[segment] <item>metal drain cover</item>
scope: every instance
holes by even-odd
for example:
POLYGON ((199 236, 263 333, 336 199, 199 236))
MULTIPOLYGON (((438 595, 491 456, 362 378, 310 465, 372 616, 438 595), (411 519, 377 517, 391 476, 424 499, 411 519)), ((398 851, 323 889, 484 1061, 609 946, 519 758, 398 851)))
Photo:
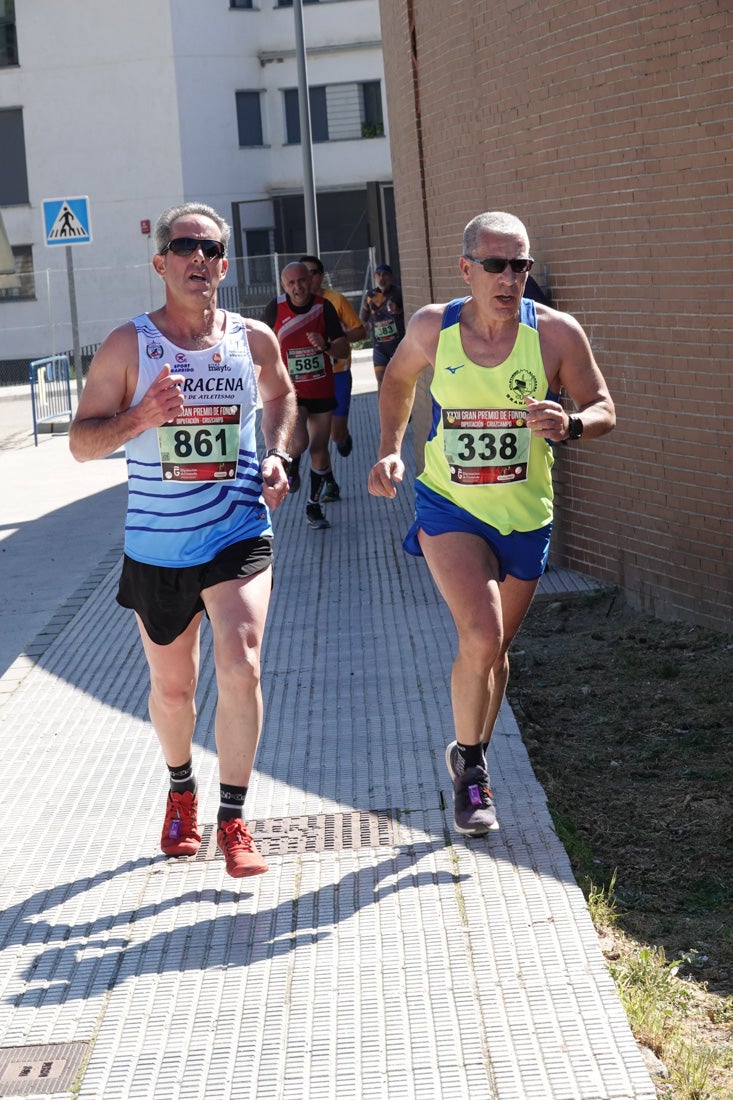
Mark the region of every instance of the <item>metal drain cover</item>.
MULTIPOLYGON (((249 821, 249 826, 258 849, 264 857, 313 852, 320 852, 394 846, 394 824, 392 810, 376 811, 357 811, 333 814, 318 814, 249 821)), ((196 861, 224 859, 216 844, 216 825, 202 825, 202 844, 196 856, 191 858, 196 861)))
POLYGON ((0 1048, 0 1097, 20 1097, 28 1095, 51 1094, 70 1091, 76 1075, 82 1065, 90 1045, 86 1041, 61 1044, 34 1045, 0 1048))

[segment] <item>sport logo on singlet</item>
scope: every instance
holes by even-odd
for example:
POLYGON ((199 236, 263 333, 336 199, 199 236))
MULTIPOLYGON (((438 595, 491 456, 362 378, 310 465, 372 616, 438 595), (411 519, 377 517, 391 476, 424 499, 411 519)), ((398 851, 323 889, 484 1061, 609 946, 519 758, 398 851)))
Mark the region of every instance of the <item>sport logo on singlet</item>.
POLYGON ((533 373, 524 369, 519 369, 512 374, 509 381, 509 391, 506 397, 520 404, 524 402, 525 397, 534 395, 537 389, 537 380, 533 373))

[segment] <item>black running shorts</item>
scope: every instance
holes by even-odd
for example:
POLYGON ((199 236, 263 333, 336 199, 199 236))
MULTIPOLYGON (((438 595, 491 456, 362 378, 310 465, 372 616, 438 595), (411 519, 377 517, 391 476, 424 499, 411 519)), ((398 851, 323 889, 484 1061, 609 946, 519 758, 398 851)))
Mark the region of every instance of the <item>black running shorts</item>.
POLYGON ((299 408, 305 408, 309 414, 314 414, 332 411, 337 408, 338 403, 335 397, 315 398, 304 398, 298 397, 296 390, 297 404, 299 408))
POLYGON ((212 561, 201 565, 177 568, 157 566, 139 562, 125 555, 116 600, 122 606, 136 611, 152 641, 159 645, 168 645, 184 632, 197 614, 206 609, 200 594, 203 590, 222 582, 255 575, 271 566, 273 561, 272 538, 260 536, 240 541, 221 550, 212 561))

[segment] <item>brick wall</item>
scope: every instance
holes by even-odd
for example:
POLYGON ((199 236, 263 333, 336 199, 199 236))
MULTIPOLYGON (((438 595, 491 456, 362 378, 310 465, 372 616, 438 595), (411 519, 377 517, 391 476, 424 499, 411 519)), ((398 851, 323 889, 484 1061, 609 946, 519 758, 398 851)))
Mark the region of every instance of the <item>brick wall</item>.
POLYGON ((623 587, 631 601, 658 614, 732 629, 733 605, 730 360, 733 329, 732 111, 731 20, 727 0, 653 0, 643 1, 507 0, 501 4, 453 0, 380 0, 403 286, 408 314, 429 300, 442 301, 463 290, 456 267, 463 225, 486 208, 517 212, 529 228, 538 279, 549 284, 556 306, 575 315, 585 327, 617 405, 618 425, 611 437, 563 450, 557 465, 558 517, 554 553, 570 566, 623 587))

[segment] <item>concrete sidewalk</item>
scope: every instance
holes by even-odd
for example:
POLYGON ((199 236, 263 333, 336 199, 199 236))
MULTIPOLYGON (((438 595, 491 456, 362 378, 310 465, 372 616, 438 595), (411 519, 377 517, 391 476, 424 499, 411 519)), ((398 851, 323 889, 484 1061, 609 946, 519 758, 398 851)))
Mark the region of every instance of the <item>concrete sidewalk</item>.
MULTIPOLYGON (((0 450, 3 476, 3 598, 21 604, 18 592, 47 570, 35 602, 47 616, 40 633, 30 607, 17 605, 11 625, 3 615, 3 845, 0 860, 0 1097, 49 1096, 90 1100, 355 1100, 451 1100, 469 1096, 500 1100, 651 1100, 656 1095, 606 969, 593 928, 508 706, 504 705, 489 759, 501 827, 482 840, 466 840, 452 829, 451 790, 442 755, 452 730, 448 686, 454 630, 423 563, 405 557, 399 543, 412 515, 409 487, 392 503, 368 497, 364 481, 377 444, 376 398, 366 370, 352 405, 353 456, 335 462, 344 500, 326 508, 334 527, 325 533, 305 528, 305 490, 276 513, 278 557, 263 669, 265 727, 246 809, 270 873, 241 883, 228 878, 212 839, 219 788, 212 728, 215 696, 208 628, 204 632, 196 747, 204 844, 196 860, 165 860, 158 846, 168 776, 146 716, 147 677, 133 618, 114 603, 124 507, 124 464, 119 456, 83 467, 70 463, 62 436, 0 450)), ((581 578, 553 569, 543 591, 589 585, 581 578)))

